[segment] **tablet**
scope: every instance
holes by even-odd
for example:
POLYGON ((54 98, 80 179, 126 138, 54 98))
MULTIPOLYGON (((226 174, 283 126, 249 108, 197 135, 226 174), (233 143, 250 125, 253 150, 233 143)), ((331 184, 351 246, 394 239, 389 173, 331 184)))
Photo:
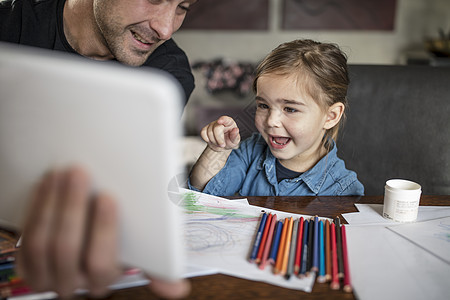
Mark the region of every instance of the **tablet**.
POLYGON ((179 278, 183 275, 184 257, 180 212, 177 206, 168 197, 168 184, 175 176, 181 174, 180 156, 181 116, 183 93, 177 81, 162 71, 149 68, 134 68, 111 62, 100 62, 61 52, 8 44, 0 42, 0 219, 5 223, 20 227, 31 189, 46 171, 55 166, 61 167, 72 164, 82 165, 89 172, 95 187, 114 195, 118 202, 120 223, 120 258, 124 264, 141 268, 151 275, 170 280, 179 278))

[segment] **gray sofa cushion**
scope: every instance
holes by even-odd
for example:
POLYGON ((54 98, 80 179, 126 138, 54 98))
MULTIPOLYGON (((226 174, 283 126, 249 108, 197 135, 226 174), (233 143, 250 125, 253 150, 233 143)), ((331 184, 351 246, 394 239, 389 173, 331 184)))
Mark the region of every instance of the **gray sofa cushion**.
POLYGON ((421 185, 423 194, 450 194, 450 67, 409 66, 351 65, 349 68, 351 81, 348 94, 349 104, 346 122, 338 140, 338 155, 345 160, 347 167, 357 172, 359 180, 365 185, 365 195, 383 195, 385 181, 391 178, 402 178, 415 181, 421 185))

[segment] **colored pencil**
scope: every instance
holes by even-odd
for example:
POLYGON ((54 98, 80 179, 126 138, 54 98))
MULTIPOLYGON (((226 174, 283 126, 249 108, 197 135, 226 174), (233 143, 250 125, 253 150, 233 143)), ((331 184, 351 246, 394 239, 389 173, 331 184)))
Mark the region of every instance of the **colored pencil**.
POLYGON ((261 218, 258 230, 254 241, 253 246, 250 257, 250 262, 254 262, 256 258, 261 240, 262 235, 265 224, 267 217, 267 213, 264 212, 261 217, 261 218))
POLYGON ((341 225, 342 243, 343 252, 344 270, 344 281, 343 279, 344 285, 343 290, 346 292, 351 292, 352 290, 350 273, 348 256, 348 252, 346 234, 346 230, 345 225, 341 225))
POLYGON ((336 242, 338 261, 338 277, 343 279, 344 275, 343 259, 342 254, 342 247, 340 223, 340 218, 338 217, 335 218, 336 234, 336 242))
POLYGON ((336 241, 336 235, 335 224, 331 223, 330 229, 331 239, 331 246, 332 266, 332 280, 330 285, 331 289, 337 290, 340 287, 338 275, 338 265, 336 241))
POLYGON ((331 273, 332 264, 331 259, 331 247, 330 240, 331 242, 330 231, 330 221, 326 219, 325 226, 325 261, 326 271, 325 278, 327 282, 331 281, 332 278, 331 273))
POLYGON ((283 257, 280 274, 284 276, 287 272, 287 268, 289 260, 290 247, 292 238, 293 220, 291 216, 288 221, 288 226, 286 236, 286 237, 283 257))
POLYGON ((264 249, 262 256, 261 262, 259 266, 260 269, 264 269, 266 264, 268 260, 269 254, 273 240, 273 236, 275 228, 275 224, 277 223, 277 216, 275 213, 272 217, 269 230, 268 232, 267 239, 265 244, 264 249))
POLYGON ((319 269, 319 245, 318 218, 316 215, 314 218, 314 225, 313 244, 312 263, 311 272, 317 272, 319 269))
POLYGON ((324 231, 324 225, 322 221, 319 221, 319 275, 317 279, 319 283, 323 283, 326 281, 325 274, 325 260, 324 231))
POLYGON ((278 251, 275 263, 274 272, 275 274, 279 274, 281 270, 283 261, 284 250, 285 246, 286 235, 289 221, 288 222, 288 218, 285 218, 284 221, 281 237, 280 239, 278 251))
POLYGON ((302 240, 303 236, 303 228, 304 220, 302 216, 299 221, 298 233, 297 242, 295 259, 294 266, 294 272, 297 276, 299 274, 301 263, 302 240))
POLYGON ((266 241, 267 239, 268 233, 272 219, 273 215, 270 213, 269 213, 265 223, 261 240, 260 245, 258 249, 257 255, 255 261, 256 263, 260 263, 262 259, 262 255, 265 248, 266 241))
POLYGON ((303 246, 302 253, 302 258, 300 270, 300 274, 299 272, 300 277, 302 277, 306 274, 307 264, 308 243, 309 225, 309 221, 305 219, 304 224, 303 237, 303 241, 302 248, 303 246))
POLYGON ((283 227, 283 223, 280 219, 280 221, 278 221, 276 225, 275 232, 272 245, 271 248, 268 261, 269 264, 274 264, 276 260, 279 248, 279 245, 281 237, 283 227))
POLYGON ((290 246, 289 254, 289 258, 286 275, 286 277, 288 280, 293 273, 294 271, 294 265, 295 259, 296 249, 298 234, 298 228, 299 220, 297 219, 293 222, 292 235, 290 246))
POLYGON ((308 277, 312 267, 313 249, 313 245, 314 225, 314 218, 312 217, 310 221, 309 227, 308 240, 308 247, 307 260, 306 273, 306 277, 307 275, 308 277))

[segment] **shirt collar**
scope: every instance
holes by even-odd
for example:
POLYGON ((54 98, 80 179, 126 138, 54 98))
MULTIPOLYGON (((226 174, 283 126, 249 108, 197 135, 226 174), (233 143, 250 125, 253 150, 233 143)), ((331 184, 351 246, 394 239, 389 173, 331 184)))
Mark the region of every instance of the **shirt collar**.
MULTIPOLYGON (((337 158, 337 148, 335 143, 333 140, 332 148, 329 153, 322 158, 314 167, 300 175, 300 176, 290 180, 295 181, 303 180, 312 192, 317 194, 325 182, 326 177, 328 173, 331 168, 329 166, 333 166, 337 158)), ((260 157, 257 166, 257 168, 261 170, 264 169, 264 166, 275 168, 275 159, 268 146, 266 149, 266 154, 260 157)))

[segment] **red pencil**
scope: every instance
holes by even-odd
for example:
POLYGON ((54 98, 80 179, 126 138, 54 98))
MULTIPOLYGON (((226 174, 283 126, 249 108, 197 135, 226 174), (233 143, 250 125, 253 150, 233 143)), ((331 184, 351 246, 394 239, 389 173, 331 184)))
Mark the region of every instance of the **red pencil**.
POLYGON ((331 248, 330 239, 331 241, 330 232, 330 224, 329 220, 326 220, 325 227, 325 257, 326 273, 325 278, 327 282, 331 281, 332 277, 331 272, 332 267, 331 256, 331 248))
POLYGON ((263 231, 263 233, 261 241, 257 254, 255 261, 257 263, 261 262, 262 258, 263 251, 264 251, 268 233, 271 223, 273 215, 270 213, 269 212, 263 231))
POLYGON ((274 272, 276 274, 280 273, 283 259, 284 250, 286 237, 287 229, 289 221, 288 218, 285 218, 281 236, 277 256, 275 263, 274 272))
POLYGON ((304 219, 302 216, 299 221, 298 230, 297 245, 295 258, 294 267, 294 272, 297 276, 299 274, 301 263, 301 253, 303 234, 303 229, 304 219))
POLYGON ((262 256, 261 262, 259 266, 260 269, 264 269, 267 262, 273 238, 273 236, 275 225, 277 222, 277 217, 275 213, 272 217, 269 230, 268 233, 266 242, 264 248, 265 248, 263 253, 262 256))
POLYGON ((338 273, 338 263, 337 254, 336 235, 335 224, 331 222, 330 234, 331 232, 331 246, 332 266, 332 281, 330 285, 331 289, 336 290, 340 288, 338 273))
POLYGON ((342 243, 343 253, 344 273, 344 285, 343 290, 346 292, 351 292, 352 290, 351 284, 350 273, 348 255, 346 232, 345 225, 341 225, 341 233, 342 243))

